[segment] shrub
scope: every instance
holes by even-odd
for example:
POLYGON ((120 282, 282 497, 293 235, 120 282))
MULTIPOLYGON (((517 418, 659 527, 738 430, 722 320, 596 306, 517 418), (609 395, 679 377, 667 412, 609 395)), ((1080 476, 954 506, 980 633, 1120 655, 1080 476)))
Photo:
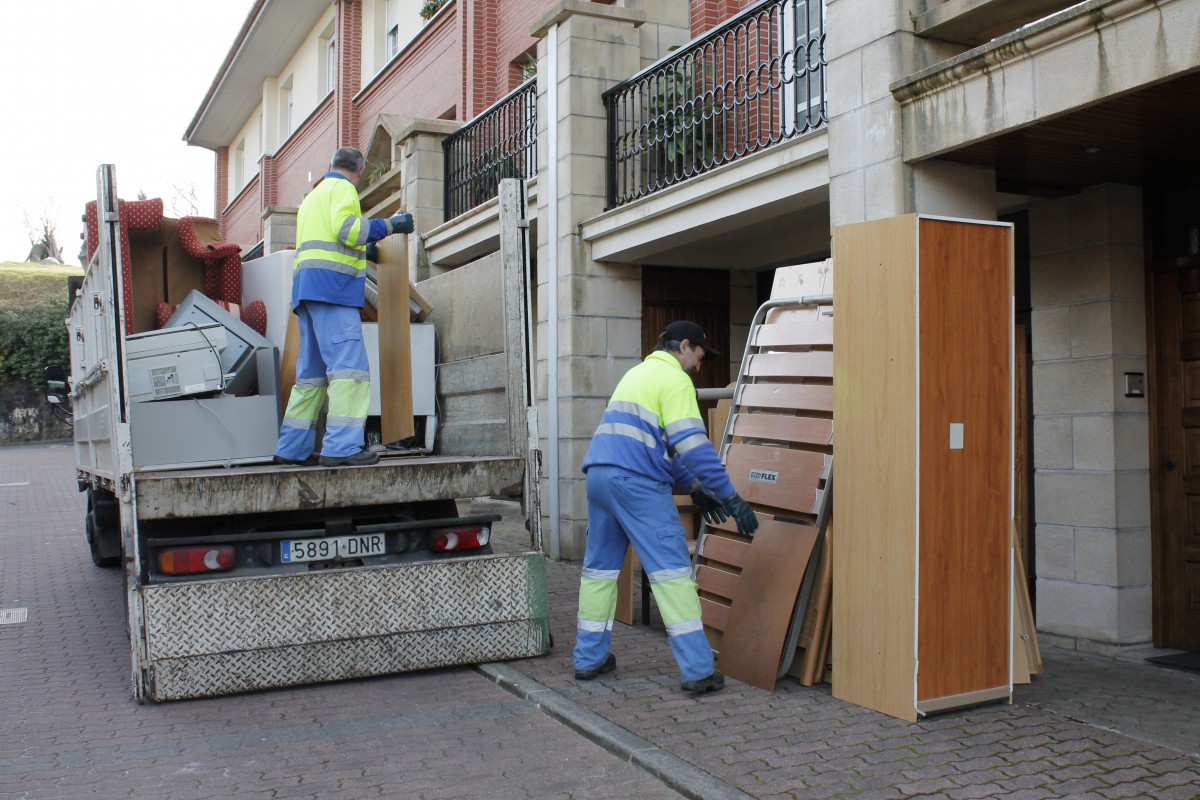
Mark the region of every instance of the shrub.
POLYGON ((0 380, 22 380, 37 388, 41 388, 43 368, 48 364, 58 364, 69 369, 69 344, 65 319, 68 311, 63 303, 44 300, 35 304, 0 307, 0 380))

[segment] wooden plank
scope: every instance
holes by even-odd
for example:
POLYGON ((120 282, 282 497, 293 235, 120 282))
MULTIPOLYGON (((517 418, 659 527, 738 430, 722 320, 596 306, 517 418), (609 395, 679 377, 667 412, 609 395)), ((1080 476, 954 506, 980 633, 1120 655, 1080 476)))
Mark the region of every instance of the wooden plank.
POLYGON ((814 346, 833 346, 833 322, 831 317, 818 320, 804 321, 792 321, 761 325, 757 330, 753 344, 757 347, 780 347, 805 345, 814 346))
POLYGON ((834 409, 838 471, 833 513, 838 525, 838 545, 832 554, 832 582, 838 597, 832 608, 833 660, 837 667, 832 694, 841 699, 911 721, 917 720, 913 690, 916 668, 915 640, 916 494, 914 489, 916 457, 916 319, 912 308, 916 298, 916 217, 908 216, 838 227, 834 231, 835 362, 834 409), (881 398, 887 402, 863 402, 868 398, 881 398))
POLYGON ((744 367, 745 374, 752 377, 789 377, 806 378, 810 377, 832 379, 833 355, 831 351, 790 352, 763 353, 751 355, 748 366, 744 367))
POLYGON ((829 413, 834 410, 834 391, 832 386, 819 384, 749 384, 744 386, 736 400, 742 408, 764 408, 800 410, 829 413))
POLYGON ((827 455, 816 452, 746 444, 731 444, 727 450, 726 467, 731 479, 743 498, 751 503, 809 514, 816 513, 814 506, 817 500, 816 490, 826 465, 827 455))
POLYGON ((919 371, 920 435, 919 443, 920 541, 918 629, 918 702, 1006 685, 1009 679, 1011 562, 1011 355, 1010 228, 925 218, 919 221, 919 371), (948 447, 949 425, 963 424, 964 444, 959 450, 948 447))
POLYGON ((1026 578, 1027 570, 1020 545, 1019 532, 1016 537, 1015 559, 1014 604, 1015 612, 1014 641, 1021 642, 1026 652, 1026 660, 1031 674, 1041 674, 1043 667, 1028 582, 1026 578))
POLYGON ((832 552, 831 548, 832 520, 827 523, 825 536, 812 589, 809 598, 809 604, 803 619, 798 644, 802 649, 798 668, 793 672, 803 685, 809 686, 813 685, 820 658, 820 644, 822 633, 830 627, 830 607, 832 583, 832 552))
POLYGON ((730 608, 729 606, 707 598, 700 598, 702 616, 705 626, 713 628, 717 630, 724 631, 727 627, 730 608))
POLYGON ((732 435, 748 439, 761 439, 824 447, 832 446, 833 424, 832 419, 773 414, 761 414, 739 413, 734 417, 732 435))
POLYGON ((774 688, 783 650, 807 565, 818 533, 813 527, 791 525, 776 521, 776 525, 761 527, 755 534, 749 557, 733 596, 719 660, 720 668, 729 676, 771 692, 774 688))
POLYGON ((295 382, 295 373, 299 347, 299 336, 298 319, 296 315, 289 312, 284 346, 280 359, 280 369, 277 393, 283 400, 285 407, 295 382))
POLYGON ((633 606, 633 596, 636 584, 640 582, 640 562, 633 548, 628 547, 623 564, 617 580, 617 601, 614 619, 627 625, 634 625, 633 606))
POLYGON ((413 415, 409 288, 407 252, 407 236, 393 236, 378 242, 381 261, 378 273, 379 367, 379 383, 381 402, 381 439, 385 444, 413 437, 415 428, 413 415))
POLYGON ((739 539, 710 532, 704 539, 701 555, 706 560, 729 565, 740 569, 746 563, 751 547, 751 542, 745 539, 739 539))
POLYGON ((526 275, 527 227, 522 226, 526 210, 523 181, 505 179, 499 186, 499 215, 503 300, 503 345, 506 356, 505 370, 510 450, 514 455, 524 455, 530 447, 528 439, 528 410, 532 402, 528 371, 526 342, 528 315, 532 313, 532 300, 527 296, 526 275))
POLYGON ((696 579, 699 590, 723 598, 732 599, 736 593, 740 578, 738 574, 709 566, 702 565, 697 570, 696 579))

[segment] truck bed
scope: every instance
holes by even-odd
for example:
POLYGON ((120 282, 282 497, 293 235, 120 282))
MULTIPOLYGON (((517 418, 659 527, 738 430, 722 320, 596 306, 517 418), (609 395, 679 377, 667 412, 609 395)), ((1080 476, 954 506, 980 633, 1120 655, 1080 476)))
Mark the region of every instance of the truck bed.
POLYGON ((507 456, 436 456, 383 458, 375 465, 360 467, 284 467, 274 464, 246 465, 226 468, 144 471, 135 473, 137 519, 145 521, 240 514, 358 506, 499 494, 503 489, 523 479, 526 459, 507 456))

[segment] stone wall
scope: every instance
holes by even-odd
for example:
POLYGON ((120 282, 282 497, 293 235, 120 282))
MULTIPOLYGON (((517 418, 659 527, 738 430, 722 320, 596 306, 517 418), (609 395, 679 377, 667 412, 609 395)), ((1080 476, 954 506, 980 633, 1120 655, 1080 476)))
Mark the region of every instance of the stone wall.
POLYGON ((40 391, 22 382, 0 382, 0 410, 0 444, 72 439, 72 428, 54 416, 40 391))

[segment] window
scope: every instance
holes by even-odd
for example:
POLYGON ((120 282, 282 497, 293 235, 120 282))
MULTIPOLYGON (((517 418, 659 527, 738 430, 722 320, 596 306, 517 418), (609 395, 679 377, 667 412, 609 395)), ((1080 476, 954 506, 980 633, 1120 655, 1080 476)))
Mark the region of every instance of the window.
POLYGON ((230 166, 231 179, 230 184, 236 194, 244 185, 246 177, 245 164, 245 140, 244 138, 236 144, 230 166))
POLYGON ((293 105, 294 101, 292 76, 289 76, 281 85, 279 95, 279 114, 280 140, 284 141, 288 138, 293 130, 293 105))
POLYGON ((335 27, 335 23, 331 22, 320 37, 318 57, 318 78, 320 94, 323 96, 334 90, 337 84, 338 67, 337 56, 337 45, 335 27))
POLYGON ((399 0, 386 0, 385 41, 385 57, 390 60, 399 52, 400 45, 399 36, 399 0))

